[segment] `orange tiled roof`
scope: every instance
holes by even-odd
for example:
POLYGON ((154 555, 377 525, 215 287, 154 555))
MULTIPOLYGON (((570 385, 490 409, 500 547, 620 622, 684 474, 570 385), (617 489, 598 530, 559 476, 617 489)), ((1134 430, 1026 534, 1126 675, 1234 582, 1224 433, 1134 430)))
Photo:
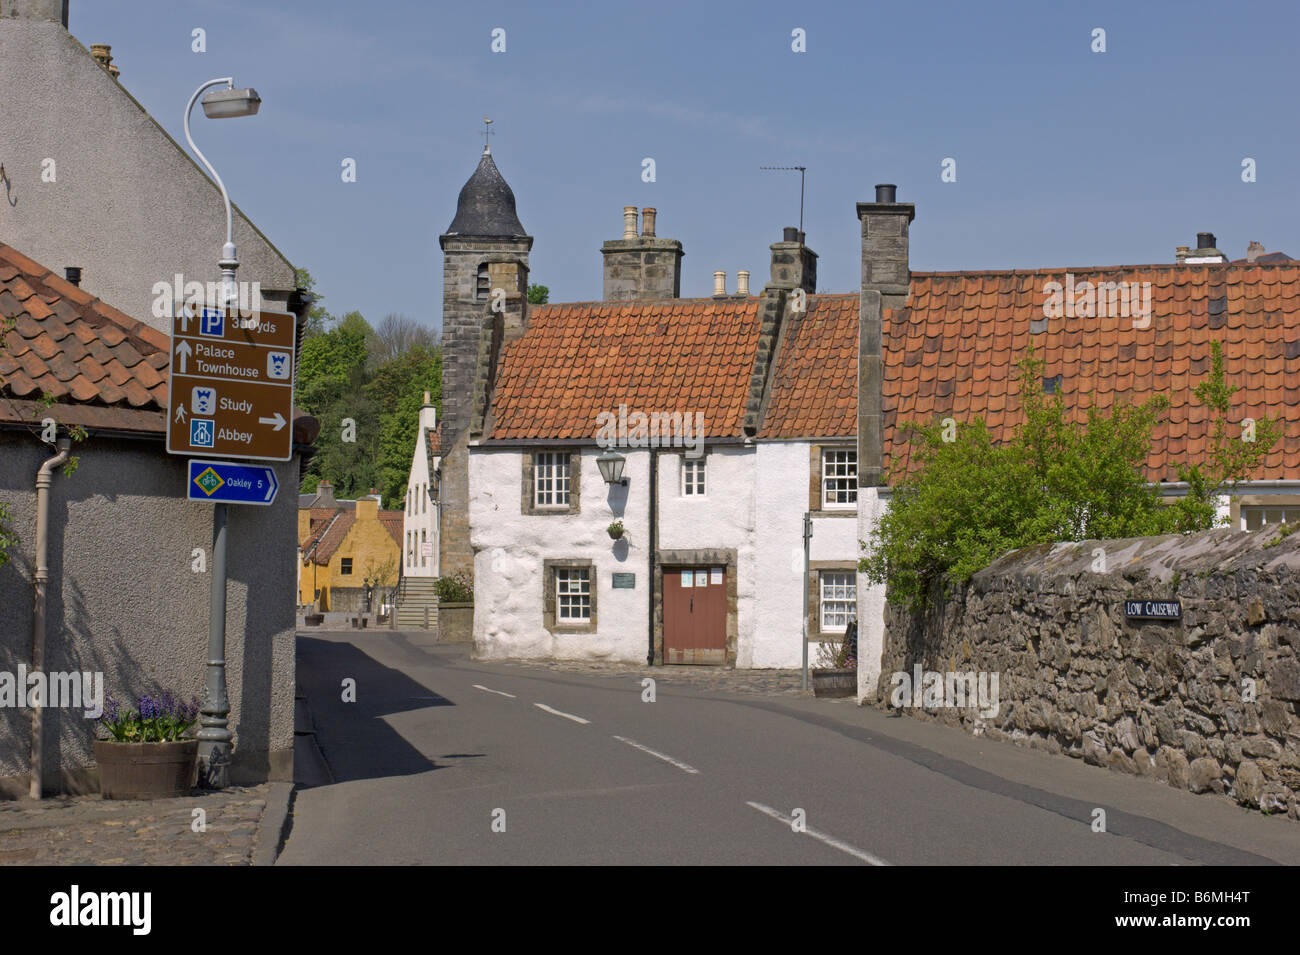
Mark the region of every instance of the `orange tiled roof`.
POLYGON ((400 547, 403 541, 403 530, 404 512, 399 510, 379 510, 379 521, 389 533, 396 544, 400 547))
POLYGON ((860 295, 809 295, 806 314, 792 317, 779 351, 767 410, 758 438, 833 437, 854 437, 857 432, 858 391, 857 380, 860 295))
MULTIPOLYGON (((169 342, 167 336, 109 306, 8 246, 0 242, 0 318, 14 320, 4 339, 5 347, 0 353, 0 391, 18 399, 38 399, 43 392, 57 399, 162 413, 166 410, 169 342)), ((0 402, 0 416, 12 416, 0 402)))
POLYGON ((1232 419, 1270 417, 1282 420, 1284 435, 1255 477, 1259 479, 1300 478, 1300 309, 1300 263, 1198 266, 1162 265, 1070 270, 1076 282, 1151 282, 1151 326, 1135 329, 1133 318, 1109 317, 1044 318, 1045 283, 1066 281, 1066 270, 975 273, 913 273, 910 296, 904 309, 886 312, 883 331, 884 369, 883 401, 886 468, 910 467, 909 449, 896 427, 905 420, 929 421, 950 416, 960 422, 981 415, 997 436, 1021 421, 1014 367, 1031 341, 1049 379, 1061 375, 1061 389, 1076 418, 1082 419, 1087 405, 1108 411, 1121 399, 1135 404, 1155 393, 1166 393, 1172 402, 1165 422, 1156 428, 1147 467, 1150 480, 1177 480, 1176 465, 1205 457, 1209 436, 1206 411, 1191 391, 1210 372, 1210 340, 1222 341, 1226 379, 1239 388, 1233 399, 1232 419))
POLYGON ((335 516, 322 524, 304 548, 304 555, 318 565, 327 565, 355 523, 356 519, 355 509, 347 509, 339 508, 334 512, 335 516))
POLYGON ((599 412, 618 412, 621 403, 631 411, 703 413, 706 437, 740 436, 758 337, 760 298, 717 300, 712 299, 621 303, 586 303, 536 306, 530 313, 527 334, 503 347, 493 400, 495 416, 492 439, 592 439, 597 435, 599 412))

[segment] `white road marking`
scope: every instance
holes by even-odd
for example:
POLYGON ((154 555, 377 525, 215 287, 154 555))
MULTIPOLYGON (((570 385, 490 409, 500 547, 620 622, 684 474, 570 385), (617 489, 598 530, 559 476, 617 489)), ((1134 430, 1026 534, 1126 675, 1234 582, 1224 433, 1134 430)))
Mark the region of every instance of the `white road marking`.
POLYGON ((478 684, 474 684, 473 687, 487 692, 492 693, 514 699, 517 696, 501 691, 492 689, 478 684))
POLYGON ((581 724, 589 724, 589 720, 554 709, 542 703, 534 703, 535 706, 545 711, 565 718, 581 724))
MULTIPOLYGON (((810 826, 805 829, 804 833, 830 846, 855 857, 874 866, 890 866, 888 862, 878 857, 850 845, 826 834, 819 832, 810 826)), ((747 805, 781 822, 787 826, 791 826, 792 818, 772 808, 749 800, 747 805)))
POLYGON ((659 752, 630 739, 616 735, 613 738, 621 741, 635 748, 662 760, 690 774, 699 774, 698 770, 665 754, 659 752))

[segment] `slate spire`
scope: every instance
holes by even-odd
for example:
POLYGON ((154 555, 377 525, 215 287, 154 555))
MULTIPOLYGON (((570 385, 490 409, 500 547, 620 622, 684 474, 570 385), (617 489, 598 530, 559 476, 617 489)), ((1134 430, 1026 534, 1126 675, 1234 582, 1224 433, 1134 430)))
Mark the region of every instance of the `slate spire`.
POLYGON ((514 193, 501 175, 490 153, 489 147, 485 145, 478 167, 463 187, 459 195, 456 214, 446 234, 467 237, 512 237, 526 235, 525 231, 517 215, 514 193))

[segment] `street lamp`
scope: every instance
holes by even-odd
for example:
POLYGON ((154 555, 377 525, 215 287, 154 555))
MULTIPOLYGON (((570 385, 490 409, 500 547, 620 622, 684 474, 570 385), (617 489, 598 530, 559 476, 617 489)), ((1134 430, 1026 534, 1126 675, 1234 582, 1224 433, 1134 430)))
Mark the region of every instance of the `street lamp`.
POLYGON ((226 212, 226 239, 219 262, 222 278, 222 308, 235 297, 235 271, 239 265, 233 237, 232 209, 228 193, 220 177, 193 141, 190 130, 190 118, 195 102, 205 90, 225 83, 226 89, 212 92, 203 98, 203 106, 206 117, 214 119, 231 118, 255 115, 260 108, 261 98, 254 89, 234 89, 232 77, 213 79, 199 87, 189 100, 184 116, 184 129, 187 142, 220 189, 226 212))
MULTIPOLYGON (((200 785, 211 790, 229 787, 232 734, 228 725, 229 707, 225 666, 225 635, 227 566, 227 504, 215 503, 213 515, 213 546, 206 696, 201 708, 198 752, 200 785)), ((229 118, 256 114, 261 99, 253 89, 234 90, 232 77, 210 80, 198 88, 190 98, 184 114, 184 128, 187 142, 220 189, 226 211, 226 239, 219 262, 222 278, 223 309, 236 297, 235 272, 239 265, 233 237, 231 202, 222 180, 194 142, 190 130, 190 117, 195 102, 204 91, 225 84, 226 90, 210 93, 203 101, 205 114, 210 118, 229 118)))
POLYGON ((616 485, 627 486, 628 480, 623 474, 626 461, 625 456, 611 449, 596 457, 596 463, 605 482, 609 485, 616 485))

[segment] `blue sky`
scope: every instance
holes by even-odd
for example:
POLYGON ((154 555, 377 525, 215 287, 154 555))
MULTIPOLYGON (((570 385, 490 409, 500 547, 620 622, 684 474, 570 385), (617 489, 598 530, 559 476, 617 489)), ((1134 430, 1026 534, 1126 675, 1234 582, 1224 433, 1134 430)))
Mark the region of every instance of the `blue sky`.
POLYGON ((493 154, 517 197, 520 219, 533 237, 532 280, 550 286, 552 302, 601 298, 601 242, 621 237, 623 205, 658 208, 658 234, 684 242, 682 295, 711 295, 713 270, 750 270, 756 290, 767 280, 768 246, 799 218, 799 174, 760 171, 760 165, 807 165, 804 227, 823 291, 854 291, 860 283, 857 201, 870 201, 876 182, 897 182, 900 200, 917 204, 910 254, 915 271, 1172 262, 1175 248, 1210 230, 1230 257, 1243 257, 1250 239, 1300 258, 1300 136, 1295 112, 1297 3, 947 3, 493 3, 192 0, 72 0, 69 29, 82 43, 109 42, 126 87, 180 142, 183 105, 199 83, 225 74, 257 89, 265 102, 258 117, 216 124, 197 117, 194 135, 239 204, 294 264, 311 270, 332 313, 358 309, 373 323, 392 311, 439 326, 442 258, 437 239, 453 218, 458 191, 478 163, 483 115, 494 118, 493 154), (940 182, 943 159, 956 159, 957 182, 940 182), (357 160, 357 182, 340 179, 345 156, 357 160), (506 30, 506 53, 491 53, 492 30, 506 30), (1257 182, 1242 183, 1241 161, 1256 160, 1257 182), (206 53, 191 51, 191 30, 206 30, 206 53), (806 30, 807 53, 791 51, 793 29, 806 30), (1105 29, 1107 52, 1091 52, 1092 30, 1105 29), (640 179, 645 156, 656 159, 656 182, 640 179))

